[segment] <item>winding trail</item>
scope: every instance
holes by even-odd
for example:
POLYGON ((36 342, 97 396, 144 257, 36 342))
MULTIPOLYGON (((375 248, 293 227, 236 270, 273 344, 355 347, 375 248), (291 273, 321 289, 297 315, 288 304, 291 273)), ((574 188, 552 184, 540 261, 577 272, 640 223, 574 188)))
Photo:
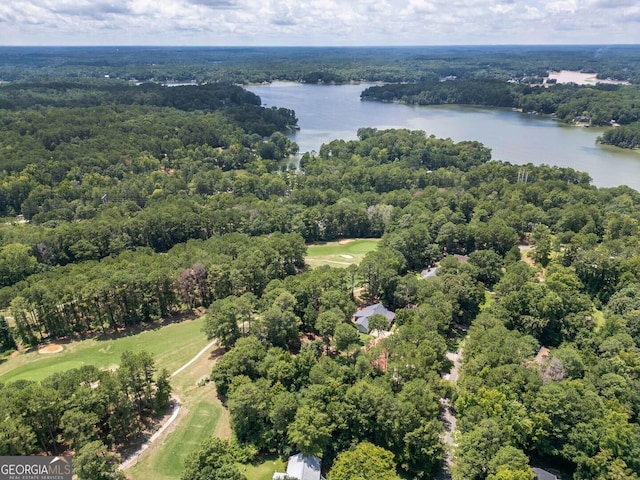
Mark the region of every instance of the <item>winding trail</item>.
MULTIPOLYGON (((164 422, 157 431, 134 452, 120 464, 118 470, 124 470, 134 465, 145 450, 159 438, 173 423, 176 420, 181 409, 181 402, 179 397, 175 395, 171 396, 172 413, 164 422)), ((171 378, 175 377, 199 359, 204 354, 214 346, 218 342, 214 340, 197 353, 196 355, 170 375, 171 378)))
MULTIPOLYGON (((445 464, 442 470, 438 476, 438 480, 451 480, 451 470, 453 466, 453 451, 455 447, 454 439, 453 435, 456 429, 456 422, 455 411, 450 399, 444 397, 440 399, 443 410, 442 418, 445 428, 443 440, 447 448, 446 451, 445 464)), ((443 375, 443 379, 448 380, 455 386, 459 376, 459 370, 462 353, 462 346, 460 346, 456 352, 447 352, 445 357, 452 362, 452 366, 451 370, 443 375)))

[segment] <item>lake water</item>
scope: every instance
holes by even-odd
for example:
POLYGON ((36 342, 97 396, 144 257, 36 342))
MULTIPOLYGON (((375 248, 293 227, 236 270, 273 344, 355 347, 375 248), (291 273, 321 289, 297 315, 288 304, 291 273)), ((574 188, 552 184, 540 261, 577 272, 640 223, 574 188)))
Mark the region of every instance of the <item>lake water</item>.
POLYGON ((528 115, 504 109, 451 106, 413 106, 360 100, 360 92, 369 85, 322 86, 283 82, 278 82, 268 85, 252 86, 247 88, 260 96, 263 104, 294 109, 299 120, 300 129, 289 136, 299 144, 301 152, 318 151, 321 145, 335 139, 357 139, 357 130, 362 127, 389 128, 408 128, 414 130, 424 130, 427 134, 455 140, 477 140, 492 149, 492 158, 518 164, 546 164, 572 168, 590 173, 595 185, 607 188, 625 184, 640 191, 640 152, 595 144, 596 137, 601 133, 601 129, 566 126, 547 117, 528 115))

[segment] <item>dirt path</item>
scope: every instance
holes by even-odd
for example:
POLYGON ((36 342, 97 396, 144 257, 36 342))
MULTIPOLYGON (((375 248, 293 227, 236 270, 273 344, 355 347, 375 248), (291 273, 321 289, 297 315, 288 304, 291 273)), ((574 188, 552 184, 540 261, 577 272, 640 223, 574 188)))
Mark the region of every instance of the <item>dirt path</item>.
MULTIPOLYGON (((134 465, 145 450, 159 438, 174 422, 178 417, 181 407, 181 403, 180 398, 175 395, 171 396, 172 413, 164 422, 156 432, 139 448, 120 464, 119 469, 124 470, 134 465)), ((170 375, 171 378, 175 377, 198 360, 201 356, 211 349, 218 342, 214 340, 197 353, 194 357, 170 375)))
MULTIPOLYGON (((442 471, 438 476, 438 480, 451 480, 451 471, 453 464, 453 452, 455 445, 453 436, 456 429, 456 419, 454 409, 450 399, 444 397, 439 400, 443 408, 443 413, 441 418, 445 427, 445 432, 443 438, 446 448, 445 464, 442 471)), ((443 379, 449 380, 455 386, 459 376, 459 370, 462 352, 462 347, 459 347, 457 352, 447 352, 445 357, 453 363, 451 370, 443 375, 443 379)))

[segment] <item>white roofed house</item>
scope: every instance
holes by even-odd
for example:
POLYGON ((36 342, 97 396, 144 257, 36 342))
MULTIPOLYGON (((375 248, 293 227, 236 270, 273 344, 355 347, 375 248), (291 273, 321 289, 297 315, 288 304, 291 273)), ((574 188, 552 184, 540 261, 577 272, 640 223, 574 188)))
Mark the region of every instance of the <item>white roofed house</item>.
POLYGON ((395 313, 389 310, 382 304, 378 303, 359 310, 355 313, 354 318, 355 323, 358 329, 362 333, 369 334, 371 329, 369 325, 369 318, 376 314, 384 315, 389 321, 390 326, 395 318, 395 313))
POLYGON ((321 462, 319 458, 311 456, 305 456, 300 453, 289 457, 286 473, 276 472, 272 475, 272 480, 325 480, 321 475, 321 462))

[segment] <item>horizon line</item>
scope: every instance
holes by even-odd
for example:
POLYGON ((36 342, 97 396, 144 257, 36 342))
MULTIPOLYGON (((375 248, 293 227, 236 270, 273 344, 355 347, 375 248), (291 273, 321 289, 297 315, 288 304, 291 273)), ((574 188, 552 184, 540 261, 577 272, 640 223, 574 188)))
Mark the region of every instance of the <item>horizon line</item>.
POLYGON ((485 44, 409 44, 387 45, 382 44, 360 45, 333 45, 329 44, 323 45, 292 45, 272 44, 250 45, 233 44, 221 45, 191 44, 97 44, 26 44, 22 45, 0 44, 0 48, 294 48, 298 49, 303 48, 427 48, 450 47, 616 47, 627 47, 640 46, 640 43, 493 43, 485 44))

